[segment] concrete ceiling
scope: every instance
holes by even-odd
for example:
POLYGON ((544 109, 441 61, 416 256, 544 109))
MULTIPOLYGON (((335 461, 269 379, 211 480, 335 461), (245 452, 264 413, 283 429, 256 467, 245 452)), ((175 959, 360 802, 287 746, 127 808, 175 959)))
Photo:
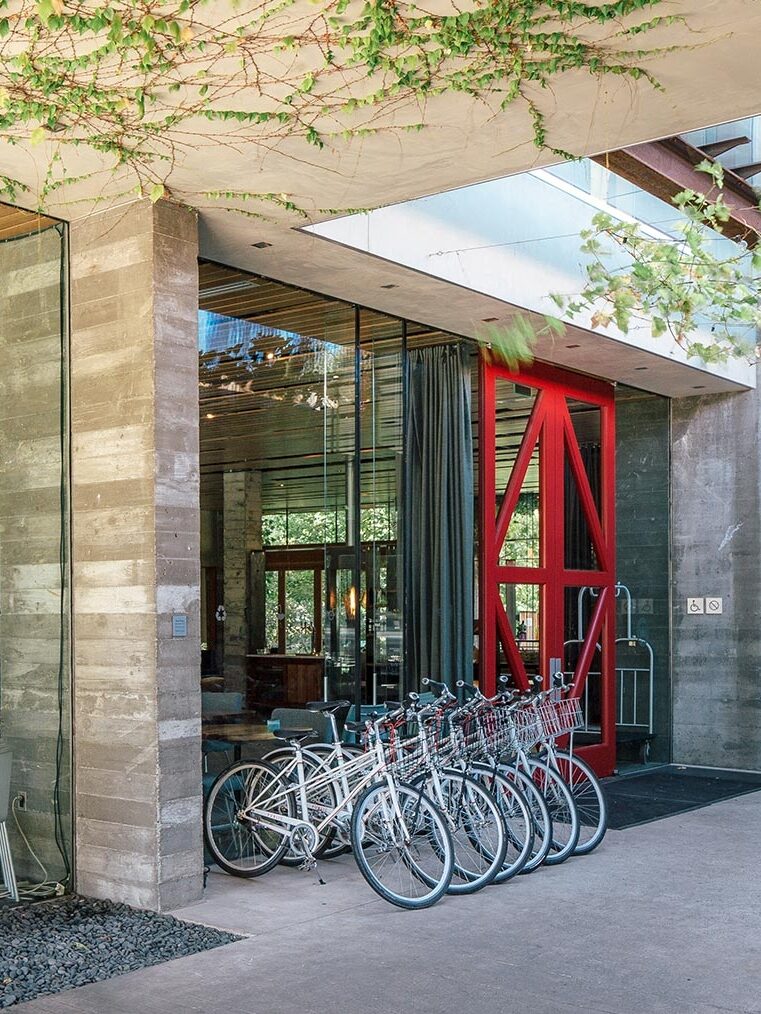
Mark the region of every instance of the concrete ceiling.
MULTIPOLYGON (((459 94, 430 101, 425 113, 427 126, 420 132, 391 131, 336 142, 321 151, 295 138, 268 145, 256 133, 226 145, 220 128, 219 141, 184 144, 171 181, 176 193, 200 207, 203 256, 468 335, 482 317, 506 315, 505 305, 454 287, 360 255, 298 230, 303 223, 276 209, 262 208, 267 218, 261 221, 214 208, 195 196, 211 190, 285 193, 307 212, 310 221, 320 221, 348 209, 377 207, 550 163, 553 157, 533 147, 531 119, 525 105, 517 102, 503 112, 459 94)), ((555 87, 534 95, 546 116, 550 144, 581 155, 599 153, 758 112, 761 78, 756 42, 761 35, 761 4, 756 0, 667 0, 646 12, 685 18, 638 38, 638 44, 663 48, 645 64, 664 88, 657 91, 646 81, 575 71, 559 76, 555 87)), ((0 146, 0 173, 23 180, 35 192, 56 139, 37 145, 0 146)), ((124 202, 101 179, 75 184, 45 209, 67 220, 90 213, 93 198, 124 202)), ((419 119, 419 111, 401 108, 392 117, 397 126, 419 119)), ((89 166, 80 150, 67 172, 74 177, 89 166)), ((627 365, 614 369, 621 379, 637 380, 627 365)))
MULTIPOLYGON (((664 85, 663 93, 643 85, 569 74, 547 103, 553 143, 581 154, 594 154, 759 112, 761 89, 761 62, 757 57, 755 41, 761 31, 761 6, 753 2, 669 3, 669 13, 686 15, 693 35, 674 25, 671 41, 691 39, 696 45, 653 60, 652 68, 664 85)), ((533 147, 526 112, 518 106, 496 117, 487 110, 467 106, 460 100, 446 100, 428 129, 420 133, 349 144, 339 153, 332 153, 328 178, 322 159, 283 170, 282 182, 298 178, 298 189, 311 186, 316 199, 311 219, 320 221, 319 207, 374 207, 513 173, 553 161, 533 147)), ((209 258, 472 337, 486 317, 507 321, 516 310, 511 305, 357 252, 296 229, 284 229, 282 221, 252 222, 215 210, 202 211, 202 252, 209 258), (272 244, 262 250, 251 245, 258 241, 272 244)), ((737 390, 744 383, 639 350, 582 329, 571 329, 566 340, 536 351, 540 358, 662 394, 684 396, 737 390)))

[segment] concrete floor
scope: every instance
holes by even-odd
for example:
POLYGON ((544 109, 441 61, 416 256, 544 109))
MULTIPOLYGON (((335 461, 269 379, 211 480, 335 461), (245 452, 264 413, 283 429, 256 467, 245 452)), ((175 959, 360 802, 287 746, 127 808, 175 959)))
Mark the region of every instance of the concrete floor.
POLYGON ((158 1014, 318 1014, 456 1014, 605 1012, 609 1014, 698 1014, 761 1011, 761 877, 759 871, 761 792, 622 832, 610 832, 598 852, 465 898, 447 898, 432 910, 407 914, 376 899, 347 857, 332 865, 323 863, 324 887, 312 876, 283 868, 258 881, 240 882, 220 874, 211 876, 204 901, 176 913, 182 917, 247 934, 245 941, 24 1005, 24 1014, 158 1014))

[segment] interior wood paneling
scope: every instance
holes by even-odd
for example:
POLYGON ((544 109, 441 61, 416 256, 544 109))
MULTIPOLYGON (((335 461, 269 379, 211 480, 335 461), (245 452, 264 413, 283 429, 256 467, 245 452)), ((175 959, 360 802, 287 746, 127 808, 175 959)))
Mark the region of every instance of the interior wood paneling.
POLYGON ((10 205, 0 203, 0 241, 11 239, 45 229, 56 224, 56 220, 43 215, 16 208, 10 205))

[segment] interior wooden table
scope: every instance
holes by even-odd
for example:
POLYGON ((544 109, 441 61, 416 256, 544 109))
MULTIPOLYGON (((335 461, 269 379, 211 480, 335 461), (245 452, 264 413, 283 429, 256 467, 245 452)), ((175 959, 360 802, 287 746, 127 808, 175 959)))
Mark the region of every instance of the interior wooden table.
POLYGON ((275 743, 272 734, 260 720, 254 721, 252 717, 244 713, 240 721, 230 721, 231 716, 223 715, 211 716, 202 722, 202 740, 220 740, 232 743, 234 747, 234 760, 241 760, 243 743, 272 739, 274 749, 275 743))

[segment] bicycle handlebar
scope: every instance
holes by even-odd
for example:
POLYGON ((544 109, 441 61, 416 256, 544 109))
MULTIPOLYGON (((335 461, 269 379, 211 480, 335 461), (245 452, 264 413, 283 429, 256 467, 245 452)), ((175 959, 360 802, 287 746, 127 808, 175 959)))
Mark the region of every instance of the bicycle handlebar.
POLYGON ((421 681, 422 686, 429 686, 438 691, 440 697, 444 697, 446 699, 454 696, 451 691, 448 685, 442 682, 433 680, 425 676, 421 681))

